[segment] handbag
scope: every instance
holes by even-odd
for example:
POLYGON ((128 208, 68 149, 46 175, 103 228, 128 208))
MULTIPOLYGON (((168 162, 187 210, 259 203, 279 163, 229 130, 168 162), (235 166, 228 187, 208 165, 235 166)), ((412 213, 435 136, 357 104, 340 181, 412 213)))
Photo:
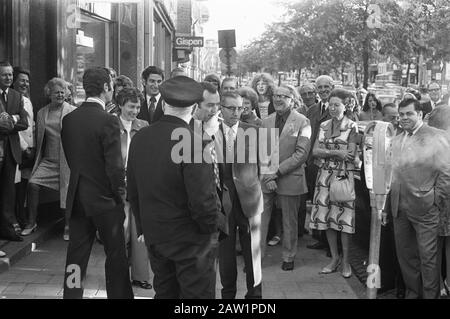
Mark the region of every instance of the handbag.
POLYGON ((329 194, 330 201, 335 202, 345 202, 354 201, 356 198, 354 186, 354 178, 349 178, 348 173, 346 166, 345 161, 343 161, 335 177, 331 179, 330 183, 329 194), (341 174, 342 170, 343 172, 342 176, 341 174))

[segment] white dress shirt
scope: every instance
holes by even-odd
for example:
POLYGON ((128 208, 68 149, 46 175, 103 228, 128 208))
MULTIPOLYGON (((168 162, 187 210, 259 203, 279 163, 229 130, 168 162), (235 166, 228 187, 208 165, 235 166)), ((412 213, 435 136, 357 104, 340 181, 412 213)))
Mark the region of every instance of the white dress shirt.
POLYGON ((86 102, 95 103, 99 104, 104 108, 102 109, 106 110, 106 105, 104 101, 99 98, 95 97, 90 97, 86 99, 86 102))

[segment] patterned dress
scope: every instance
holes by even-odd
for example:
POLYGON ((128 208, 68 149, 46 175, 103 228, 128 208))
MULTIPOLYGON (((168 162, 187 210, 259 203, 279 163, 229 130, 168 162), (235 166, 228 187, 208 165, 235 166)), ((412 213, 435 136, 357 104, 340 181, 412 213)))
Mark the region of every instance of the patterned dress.
MULTIPOLYGON (((319 168, 315 189, 311 214, 310 227, 312 229, 324 230, 331 229, 351 234, 355 233, 355 201, 343 202, 332 202, 329 198, 329 192, 330 182, 337 174, 342 162, 333 158, 323 159, 316 159, 316 164, 319 168)), ((344 116, 342 120, 338 121, 332 119, 321 123, 318 139, 319 148, 330 150, 347 150, 350 143, 356 143, 357 135, 357 128, 356 123, 344 116)), ((354 163, 346 162, 349 179, 353 182, 354 163)))

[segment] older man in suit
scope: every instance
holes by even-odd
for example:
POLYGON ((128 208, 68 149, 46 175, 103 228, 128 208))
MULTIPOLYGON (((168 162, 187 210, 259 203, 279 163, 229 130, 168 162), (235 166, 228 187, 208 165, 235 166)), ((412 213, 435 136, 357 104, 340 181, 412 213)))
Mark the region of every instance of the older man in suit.
POLYGON ((127 176, 128 197, 135 217, 138 236, 143 234, 148 249, 151 266, 154 273, 154 287, 157 299, 215 299, 216 274, 214 264, 217 252, 218 223, 220 203, 217 193, 212 164, 202 160, 202 155, 198 159, 197 146, 202 153, 202 137, 193 132, 189 124, 192 118, 193 105, 201 101, 203 90, 199 83, 185 76, 178 76, 164 82, 160 88, 162 97, 166 103, 165 113, 159 121, 139 131, 131 142, 128 161, 127 176))
POLYGON ((229 235, 225 240, 221 241, 219 248, 219 264, 223 299, 234 299, 236 295, 237 268, 236 259, 236 233, 239 232, 239 238, 245 265, 246 274, 247 292, 245 298, 250 299, 260 299, 262 295, 261 279, 262 281, 261 265, 260 240, 261 215, 263 211, 263 199, 259 177, 257 140, 258 142, 258 128, 249 124, 239 121, 243 110, 243 99, 237 92, 224 92, 221 98, 221 109, 224 120, 219 131, 215 136, 215 147, 220 165, 221 178, 223 191, 223 205, 227 208, 229 235))
POLYGON ((150 124, 152 124, 157 121, 163 116, 164 112, 164 101, 161 97, 159 87, 164 80, 164 71, 156 66, 148 66, 142 73, 142 84, 144 88, 144 100, 141 105, 141 110, 137 118, 146 121, 150 124))
POLYGON ((24 108, 24 102, 21 94, 10 87, 13 82, 13 67, 7 62, 0 62, 0 236, 3 238, 16 241, 20 241, 23 239, 18 235, 21 231, 15 212, 15 187, 14 183, 17 165, 20 165, 22 160, 22 151, 18 132, 28 129, 27 113, 24 108))
POLYGON ((104 245, 106 255, 105 270, 107 297, 113 299, 130 299, 134 297, 130 281, 125 247, 124 230, 123 226, 125 218, 124 206, 125 194, 125 172, 122 158, 119 120, 116 116, 106 113, 106 103, 112 100, 113 90, 113 82, 106 68, 97 67, 86 70, 83 77, 83 85, 87 98, 82 105, 64 117, 61 134, 63 149, 71 172, 67 197, 67 208, 70 212, 70 238, 67 254, 64 284, 64 299, 81 299, 83 295, 83 286, 91 250, 97 230, 104 245))
MULTIPOLYGON (((309 108, 307 112, 307 117, 310 121, 312 131, 311 140, 311 145, 313 146, 318 135, 320 126, 321 123, 331 119, 328 109, 328 101, 330 94, 334 87, 333 80, 330 76, 322 75, 316 79, 315 85, 320 99, 320 101, 309 108)), ((308 197, 311 201, 314 195, 316 180, 318 172, 318 166, 314 163, 314 159, 310 151, 307 162, 306 173, 307 183, 309 192, 308 197)), ((307 246, 308 248, 315 249, 323 249, 328 248, 328 244, 325 233, 324 231, 313 231, 313 236, 320 241, 307 246)))
POLYGON ((406 288, 406 298, 438 298, 440 290, 439 279, 439 268, 437 264, 437 242, 439 218, 439 211, 450 192, 450 161, 448 150, 450 146, 440 130, 430 127, 423 123, 422 105, 415 99, 401 101, 399 107, 400 123, 405 132, 396 136, 393 142, 394 152, 394 171, 391 192, 391 208, 393 217, 395 237, 398 258, 406 288))
POLYGON ((293 102, 293 96, 287 88, 279 87, 274 90, 274 105, 276 112, 263 120, 263 128, 278 128, 279 135, 278 152, 274 152, 280 162, 276 173, 264 174, 262 178, 262 189, 264 193, 264 211, 262 219, 262 239, 261 243, 264 250, 273 203, 277 197, 281 207, 282 213, 283 238, 282 243, 283 247, 282 258, 282 269, 286 271, 294 269, 294 260, 297 252, 298 232, 298 213, 302 195, 308 192, 305 175, 305 165, 311 146, 311 127, 308 119, 299 113, 292 110, 293 102))

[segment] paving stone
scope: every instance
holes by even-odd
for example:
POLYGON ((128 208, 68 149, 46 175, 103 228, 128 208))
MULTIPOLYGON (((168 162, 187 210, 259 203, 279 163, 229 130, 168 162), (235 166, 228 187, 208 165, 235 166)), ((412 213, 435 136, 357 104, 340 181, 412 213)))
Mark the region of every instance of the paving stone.
POLYGON ((25 288, 25 289, 20 293, 25 295, 42 296, 48 296, 57 297, 58 292, 62 291, 60 286, 44 284, 27 284, 25 288))
POLYGON ((293 292, 285 293, 289 300, 290 299, 322 299, 324 298, 322 294, 317 292, 302 292, 298 291, 300 292, 293 292))
POLYGON ((10 294, 14 295, 18 295, 25 289, 26 285, 25 283, 10 283, 7 288, 3 290, 2 294, 4 295, 8 295, 10 294))
POLYGON ((336 293, 336 289, 331 284, 317 283, 313 283, 301 282, 303 283, 298 283, 298 285, 299 289, 303 292, 309 292, 328 293, 336 293))

